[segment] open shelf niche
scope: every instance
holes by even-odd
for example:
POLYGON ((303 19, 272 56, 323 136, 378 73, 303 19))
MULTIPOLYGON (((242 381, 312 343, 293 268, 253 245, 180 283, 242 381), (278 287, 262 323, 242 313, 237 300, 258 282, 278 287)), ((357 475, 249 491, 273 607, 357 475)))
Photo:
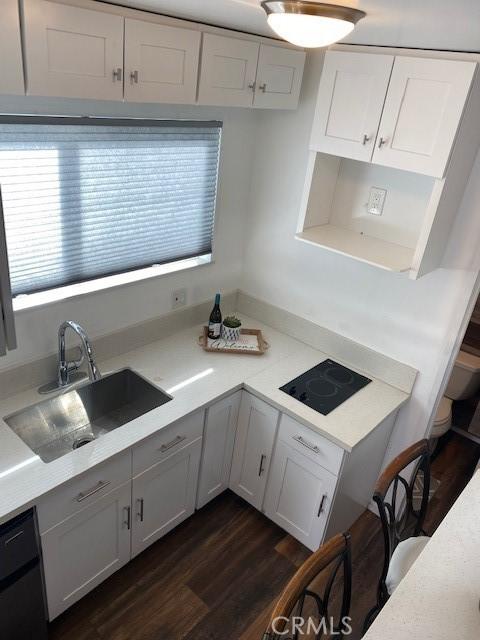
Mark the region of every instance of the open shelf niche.
POLYGON ((304 241, 390 271, 408 272, 411 278, 419 277, 436 214, 446 181, 424 175, 311 151, 308 166, 305 188, 296 239, 304 241), (372 215, 366 210, 371 187, 381 188, 387 191, 383 212, 379 215, 372 215))

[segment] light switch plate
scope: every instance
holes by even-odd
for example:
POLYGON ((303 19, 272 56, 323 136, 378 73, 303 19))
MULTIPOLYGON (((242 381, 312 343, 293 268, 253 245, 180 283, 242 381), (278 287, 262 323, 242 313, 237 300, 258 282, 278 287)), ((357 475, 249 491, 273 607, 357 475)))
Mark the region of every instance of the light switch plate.
POLYGON ((371 187, 369 199, 367 205, 367 210, 369 214, 381 216, 383 211, 387 190, 375 187, 371 187))

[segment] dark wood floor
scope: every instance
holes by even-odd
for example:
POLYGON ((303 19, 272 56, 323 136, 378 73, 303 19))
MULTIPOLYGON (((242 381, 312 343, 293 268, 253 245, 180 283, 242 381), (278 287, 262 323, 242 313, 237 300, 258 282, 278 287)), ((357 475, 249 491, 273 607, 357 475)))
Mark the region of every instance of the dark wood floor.
MULTIPOLYGON (((75 605, 50 625, 50 640, 260 640, 268 614, 280 591, 298 567, 309 555, 308 550, 232 493, 227 492, 196 514, 170 534, 155 544, 75 605)), ((441 483, 429 506, 425 530, 432 534, 470 478, 480 454, 480 446, 452 432, 442 443, 433 463, 432 473, 441 483)), ((361 626, 366 613, 373 604, 382 555, 382 542, 377 518, 367 510, 352 527, 353 571, 353 598, 351 614, 354 622, 353 640, 359 638, 361 626)))

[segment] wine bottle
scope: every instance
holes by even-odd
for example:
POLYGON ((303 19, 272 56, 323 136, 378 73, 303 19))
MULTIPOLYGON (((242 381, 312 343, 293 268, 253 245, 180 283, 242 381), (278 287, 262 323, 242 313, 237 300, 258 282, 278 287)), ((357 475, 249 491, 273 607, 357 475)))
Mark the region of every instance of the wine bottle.
POLYGON ((210 315, 208 329, 208 337, 211 339, 217 339, 220 337, 221 331, 222 316, 220 308, 220 295, 218 292, 215 297, 215 302, 214 306, 210 315))

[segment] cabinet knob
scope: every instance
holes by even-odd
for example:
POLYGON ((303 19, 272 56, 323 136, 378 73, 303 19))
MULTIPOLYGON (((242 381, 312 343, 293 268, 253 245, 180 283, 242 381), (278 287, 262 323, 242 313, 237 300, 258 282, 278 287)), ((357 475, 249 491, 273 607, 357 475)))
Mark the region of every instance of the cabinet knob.
POLYGON ((371 139, 371 137, 366 134, 364 134, 362 144, 365 146, 371 139))
POLYGON ((130 72, 130 78, 131 84, 138 84, 139 78, 139 74, 138 70, 136 70, 130 72))
POLYGON ((388 139, 386 138, 380 137, 378 145, 378 148, 381 149, 383 145, 385 145, 387 143, 388 139))

